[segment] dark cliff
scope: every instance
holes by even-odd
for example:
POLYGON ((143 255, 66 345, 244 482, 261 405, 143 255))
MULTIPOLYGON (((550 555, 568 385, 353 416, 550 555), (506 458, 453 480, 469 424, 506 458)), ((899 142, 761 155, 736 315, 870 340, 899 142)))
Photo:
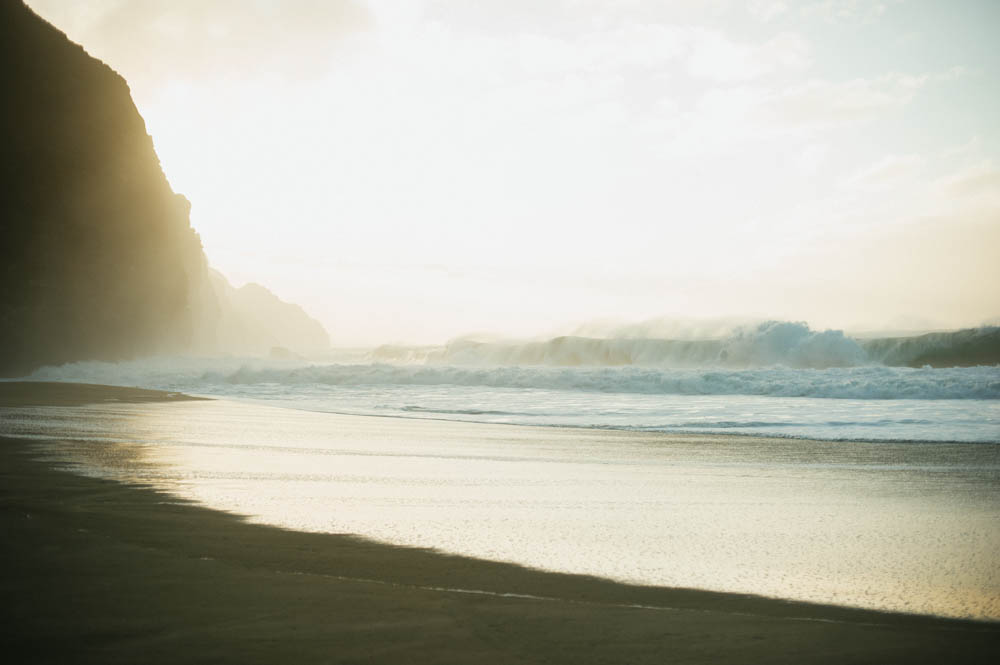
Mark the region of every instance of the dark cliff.
POLYGON ((0 88, 4 102, 0 110, 3 150, 0 172, 4 193, 0 209, 4 231, 0 267, 3 284, 0 306, 0 374, 19 374, 39 365, 82 359, 118 359, 187 345, 193 332, 190 290, 205 269, 200 240, 188 222, 188 202, 170 189, 125 80, 17 1, 0 3, 0 88))
POLYGON ((19 2, 4 0, 0 5, 0 122, 3 146, 0 158, 2 240, 0 255, 0 375, 21 375, 39 366, 79 360, 120 360, 157 352, 211 351, 223 346, 217 332, 229 307, 210 278, 199 238, 190 225, 188 200, 172 191, 161 168, 153 144, 124 79, 19 2))

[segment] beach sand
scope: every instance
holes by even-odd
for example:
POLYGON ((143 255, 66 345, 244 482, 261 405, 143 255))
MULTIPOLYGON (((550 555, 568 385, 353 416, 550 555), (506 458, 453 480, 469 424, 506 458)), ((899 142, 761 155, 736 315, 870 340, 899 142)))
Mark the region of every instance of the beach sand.
MULTIPOLYGON (((885 613, 705 591, 632 586, 595 578, 538 571, 517 566, 381 544, 348 535, 305 533, 252 524, 230 514, 198 507, 152 489, 70 474, 39 460, 33 442, 0 438, 0 519, 4 536, 0 556, 0 646, 8 662, 142 662, 535 663, 792 662, 843 663, 992 662, 1000 645, 1000 624, 885 613)), ((0 383, 0 406, 51 405, 68 406, 107 401, 179 400, 185 396, 143 390, 66 384, 0 383)))

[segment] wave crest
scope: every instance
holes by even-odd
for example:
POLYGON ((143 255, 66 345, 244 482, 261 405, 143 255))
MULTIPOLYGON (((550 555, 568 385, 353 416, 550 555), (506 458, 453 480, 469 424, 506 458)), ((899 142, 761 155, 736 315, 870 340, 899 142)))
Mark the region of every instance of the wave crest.
POLYGON ((908 337, 858 340, 838 330, 813 331, 806 324, 797 322, 768 321, 757 325, 740 328, 723 338, 694 340, 619 337, 603 338, 563 336, 541 341, 513 342, 478 341, 469 339, 455 340, 441 347, 382 346, 372 351, 371 359, 376 362, 471 366, 630 366, 689 368, 700 367, 745 368, 779 366, 795 368, 818 369, 880 365, 917 367, 928 365, 940 367, 1000 364, 1000 327, 989 327, 908 337))

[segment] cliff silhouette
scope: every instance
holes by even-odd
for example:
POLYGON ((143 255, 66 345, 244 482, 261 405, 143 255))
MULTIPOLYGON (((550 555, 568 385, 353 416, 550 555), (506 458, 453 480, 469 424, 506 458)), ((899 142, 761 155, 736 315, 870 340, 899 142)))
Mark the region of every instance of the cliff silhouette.
POLYGON ((291 336, 268 328, 267 317, 252 317, 229 299, 229 284, 210 273, 198 234, 190 226, 188 201, 170 187, 125 80, 19 2, 0 2, 0 124, 4 128, 0 173, 4 194, 0 202, 4 241, 0 244, 0 375, 17 376, 40 366, 82 360, 118 360, 156 353, 228 351, 226 339, 235 336, 244 341, 237 352, 265 352, 275 344, 312 351, 329 345, 324 329, 297 307, 268 298, 285 306, 283 329, 303 328, 291 336))

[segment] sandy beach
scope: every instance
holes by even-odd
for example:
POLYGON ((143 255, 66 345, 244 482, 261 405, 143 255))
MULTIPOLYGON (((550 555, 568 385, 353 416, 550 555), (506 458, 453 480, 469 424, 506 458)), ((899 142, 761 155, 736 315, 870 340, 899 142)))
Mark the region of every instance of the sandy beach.
MULTIPOLYGON (((227 513, 202 508, 150 488, 69 474, 39 460, 35 442, 5 438, 0 446, 3 495, 3 648, 20 662, 562 662, 989 662, 1000 643, 997 624, 877 612, 706 591, 625 585, 592 577, 543 572, 519 566, 381 544, 349 535, 305 533, 254 524, 227 513)), ((0 405, 73 405, 107 400, 144 401, 157 397, 152 392, 107 387, 0 383, 0 405)))

